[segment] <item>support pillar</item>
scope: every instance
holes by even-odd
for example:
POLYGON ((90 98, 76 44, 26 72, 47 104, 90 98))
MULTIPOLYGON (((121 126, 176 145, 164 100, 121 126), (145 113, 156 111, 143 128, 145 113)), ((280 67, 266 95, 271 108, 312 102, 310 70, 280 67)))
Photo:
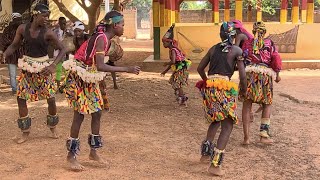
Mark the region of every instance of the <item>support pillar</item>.
POLYGON ((257 9, 257 21, 262 21, 262 0, 257 0, 256 11, 257 9))
POLYGON ((153 35, 154 41, 154 58, 155 60, 159 60, 160 58, 160 25, 160 4, 159 0, 153 0, 152 9, 153 7, 153 29, 154 37, 153 35))
POLYGON ((308 0, 307 3, 307 23, 310 23, 308 24, 314 23, 314 0, 308 0))
POLYGON ((295 24, 299 23, 299 0, 292 0, 292 23, 295 24))
POLYGON ((280 24, 285 24, 287 21, 287 14, 288 0, 281 0, 281 4, 280 17, 280 24))
POLYGON ((302 23, 306 23, 307 17, 307 0, 301 0, 301 21, 302 23))
POLYGON ((235 14, 235 19, 238 20, 242 21, 242 16, 243 12, 242 14, 243 8, 243 1, 241 0, 236 0, 235 3, 236 3, 235 14))
POLYGON ((225 5, 224 8, 225 6, 224 13, 224 21, 230 21, 230 0, 226 0, 224 1, 225 5))

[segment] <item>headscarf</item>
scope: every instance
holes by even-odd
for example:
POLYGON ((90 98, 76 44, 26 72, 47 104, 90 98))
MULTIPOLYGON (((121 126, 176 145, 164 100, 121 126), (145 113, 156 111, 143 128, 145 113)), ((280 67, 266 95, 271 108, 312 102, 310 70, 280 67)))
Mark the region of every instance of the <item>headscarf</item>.
MULTIPOLYGON (((119 12, 122 15, 115 16, 108 18, 107 19, 108 12, 106 15, 103 20, 99 22, 99 23, 96 27, 93 34, 100 32, 105 32, 106 30, 106 25, 109 25, 118 23, 122 21, 123 19, 123 15, 119 12)), ((109 13, 112 12, 111 10, 109 13)))
POLYGON ((221 26, 222 26, 221 32, 222 31, 224 31, 219 33, 225 33, 225 34, 227 37, 227 39, 223 40, 220 44, 221 47, 223 47, 222 52, 229 52, 229 50, 233 44, 233 37, 231 37, 236 35, 236 32, 235 27, 233 22, 223 22, 221 26))
POLYGON ((77 29, 84 30, 85 30, 85 28, 84 23, 80 21, 76 21, 73 26, 73 30, 77 29))
POLYGON ((32 15, 35 15, 43 13, 50 13, 49 7, 47 5, 39 3, 40 4, 37 4, 32 12, 32 15))
POLYGON ((242 22, 238 20, 233 20, 232 22, 234 23, 234 27, 238 29, 248 37, 249 39, 253 38, 252 34, 249 33, 243 26, 242 22))
POLYGON ((259 54, 259 49, 263 48, 264 46, 264 37, 266 33, 266 28, 264 23, 262 22, 255 22, 253 25, 254 39, 253 50, 254 54, 259 54))
POLYGON ((173 30, 175 26, 175 24, 172 24, 172 25, 167 31, 163 37, 162 40, 162 42, 171 42, 174 47, 178 47, 178 43, 174 38, 174 34, 173 30))

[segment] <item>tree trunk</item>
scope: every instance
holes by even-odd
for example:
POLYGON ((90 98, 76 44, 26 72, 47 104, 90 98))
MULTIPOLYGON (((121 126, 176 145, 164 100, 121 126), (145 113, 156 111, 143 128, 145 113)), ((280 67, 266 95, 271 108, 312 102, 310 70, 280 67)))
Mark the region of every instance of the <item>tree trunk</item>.
POLYGON ((92 33, 94 31, 96 24, 97 17, 97 13, 95 12, 91 13, 88 13, 88 21, 89 19, 88 23, 88 27, 89 33, 92 33))
POLYGON ((141 28, 142 17, 138 16, 137 17, 137 28, 141 28))
POLYGON ((120 0, 114 0, 114 5, 113 9, 118 11, 122 10, 120 8, 120 0))
POLYGON ((70 12, 63 3, 59 0, 53 0, 53 1, 57 6, 62 13, 69 19, 71 20, 69 21, 76 22, 74 21, 79 21, 79 19, 70 12))

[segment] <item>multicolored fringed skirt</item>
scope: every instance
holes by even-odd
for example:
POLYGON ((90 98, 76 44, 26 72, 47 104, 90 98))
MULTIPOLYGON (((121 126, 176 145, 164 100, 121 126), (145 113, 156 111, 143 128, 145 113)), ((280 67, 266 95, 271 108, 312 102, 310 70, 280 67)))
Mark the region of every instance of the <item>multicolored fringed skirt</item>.
POLYGON ((201 95, 203 99, 203 105, 206 119, 209 123, 222 121, 227 118, 231 118, 236 125, 238 121, 236 110, 237 106, 236 101, 238 93, 238 87, 236 83, 230 82, 228 77, 223 78, 221 77, 215 77, 211 78, 205 82, 203 81, 199 81, 196 86, 200 89, 201 95))
POLYGON ((173 71, 173 72, 169 80, 169 82, 174 90, 182 88, 183 86, 187 86, 188 84, 189 71, 188 70, 191 65, 191 61, 187 60, 185 60, 171 66, 171 68, 173 71))
POLYGON ((81 114, 89 114, 97 112, 102 110, 103 108, 103 102, 101 93, 99 88, 99 84, 97 83, 92 83, 84 82, 76 72, 74 72, 70 71, 66 79, 65 80, 65 87, 64 91, 66 95, 67 100, 69 104, 74 110, 79 112, 81 114))
POLYGON ((272 69, 262 65, 250 65, 246 67, 247 88, 247 91, 245 99, 250 100, 254 103, 263 104, 272 104, 273 94, 273 81, 275 78, 276 74, 272 69))
POLYGON ((17 96, 22 99, 27 100, 34 101, 38 101, 44 99, 49 99, 55 97, 56 89, 54 78, 52 75, 46 76, 40 74, 41 71, 52 63, 52 61, 50 61, 48 57, 34 58, 26 56, 25 56, 21 59, 19 59, 18 63, 18 67, 23 69, 18 79, 18 83, 17 96))
POLYGON ((87 66, 86 70, 79 61, 75 60, 68 60, 63 63, 63 67, 68 70, 68 74, 65 80, 65 87, 64 91, 69 104, 73 109, 81 114, 91 114, 100 111, 104 108, 103 98, 99 86, 99 81, 101 81, 105 75, 105 73, 96 71, 87 66))

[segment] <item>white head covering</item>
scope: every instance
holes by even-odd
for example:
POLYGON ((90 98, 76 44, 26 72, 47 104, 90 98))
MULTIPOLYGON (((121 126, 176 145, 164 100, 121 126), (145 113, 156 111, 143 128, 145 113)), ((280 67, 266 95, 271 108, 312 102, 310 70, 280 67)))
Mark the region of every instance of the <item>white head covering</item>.
POLYGON ((11 18, 12 16, 12 19, 18 18, 23 16, 19 13, 12 13, 11 18))
POLYGON ((73 30, 77 29, 84 30, 85 30, 85 28, 84 23, 80 21, 76 21, 73 26, 73 30))

